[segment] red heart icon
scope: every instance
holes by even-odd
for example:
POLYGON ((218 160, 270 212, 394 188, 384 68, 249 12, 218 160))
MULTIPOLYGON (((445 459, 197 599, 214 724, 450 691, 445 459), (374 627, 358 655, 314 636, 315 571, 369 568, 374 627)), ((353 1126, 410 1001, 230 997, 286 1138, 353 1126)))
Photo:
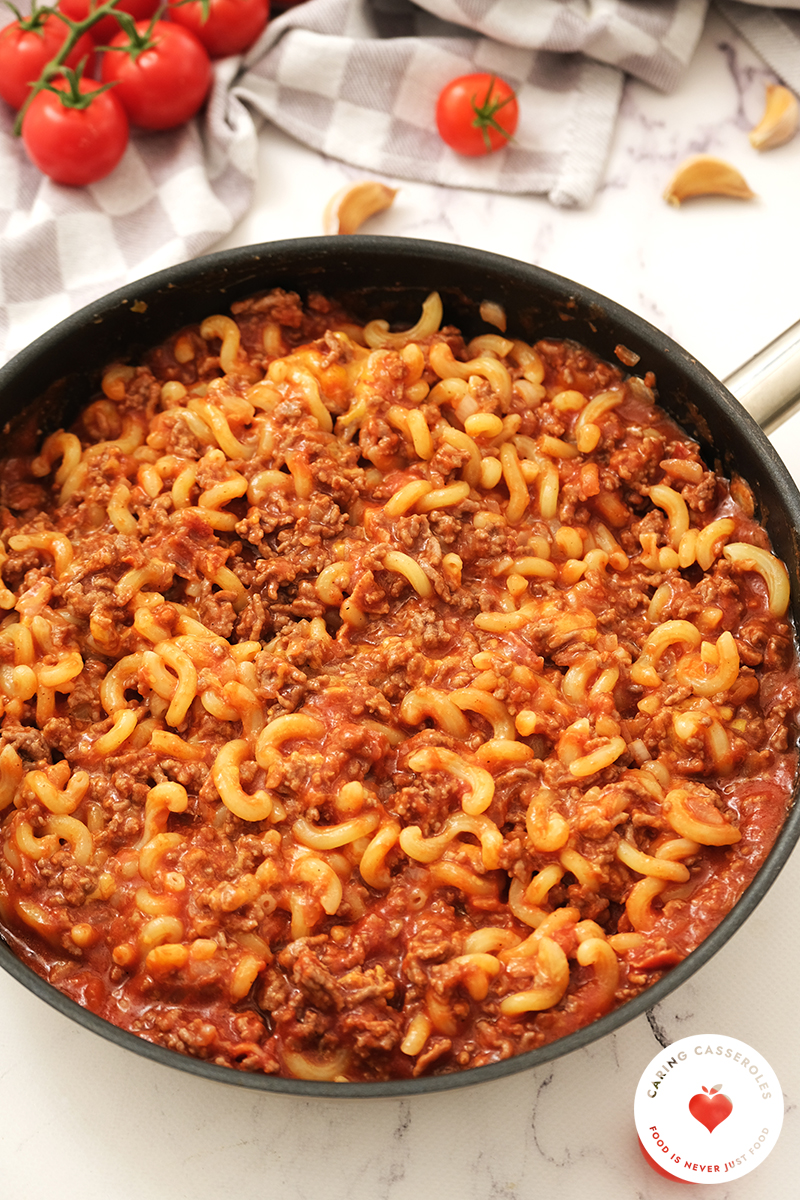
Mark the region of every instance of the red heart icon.
POLYGON ((720 1091, 722 1084, 718 1084, 709 1089, 703 1086, 702 1092, 695 1095, 690 1099, 688 1107, 692 1116, 707 1128, 710 1133, 731 1114, 733 1106, 729 1097, 720 1091))

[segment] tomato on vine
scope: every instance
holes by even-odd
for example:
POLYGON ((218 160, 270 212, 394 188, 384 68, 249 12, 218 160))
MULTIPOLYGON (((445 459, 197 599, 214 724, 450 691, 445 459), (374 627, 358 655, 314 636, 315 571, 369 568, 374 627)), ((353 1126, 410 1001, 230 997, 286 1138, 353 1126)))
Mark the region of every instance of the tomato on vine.
MULTIPOLYGON (((60 50, 69 33, 68 26, 55 13, 40 11, 35 5, 29 17, 20 16, 0 31, 0 96, 16 109, 21 108, 30 92, 31 84, 38 80, 44 67, 60 50)), ((66 60, 67 67, 76 67, 82 59, 86 59, 86 69, 91 73, 94 61, 94 44, 88 34, 82 34, 66 60)))
POLYGON ((437 101, 436 120, 439 133, 445 143, 461 155, 475 157, 492 153, 507 144, 517 128, 519 113, 515 91, 503 79, 490 73, 480 72, 455 78, 443 88, 437 101))
POLYGON ((29 157, 37 168, 57 183, 72 186, 84 186, 102 179, 117 166, 127 146, 130 128, 125 112, 112 90, 94 80, 83 78, 80 72, 67 69, 62 77, 45 86, 33 97, 22 120, 22 139, 29 157))
POLYGON ((123 19, 124 29, 113 38, 102 59, 102 78, 105 84, 114 84, 114 93, 134 125, 151 130, 167 130, 188 121, 203 104, 212 83, 212 68, 207 50, 190 31, 172 22, 158 20, 135 22, 123 19))
POLYGON ((270 0, 170 0, 168 11, 171 19, 194 33, 207 49, 212 59, 221 58, 242 53, 254 43, 267 24, 270 10, 270 0))
MULTIPOLYGON (((114 11, 127 13, 135 20, 147 20, 154 15, 160 4, 160 0, 119 0, 114 11)), ((74 21, 83 21, 101 4, 101 0, 59 0, 57 8, 74 21)), ((104 45, 111 41, 120 31, 120 25, 113 15, 109 14, 92 26, 88 34, 97 45, 104 45)))

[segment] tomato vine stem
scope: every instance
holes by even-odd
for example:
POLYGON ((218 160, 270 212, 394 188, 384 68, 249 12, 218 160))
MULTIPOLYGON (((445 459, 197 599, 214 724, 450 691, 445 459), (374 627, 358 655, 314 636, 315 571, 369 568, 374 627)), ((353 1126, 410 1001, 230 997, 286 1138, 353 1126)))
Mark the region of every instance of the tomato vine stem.
MULTIPOLYGON (((104 0, 104 2, 90 12, 83 20, 77 21, 70 18, 56 8, 44 6, 35 10, 37 16, 52 14, 58 17, 68 28, 69 32, 57 54, 45 65, 39 77, 32 85, 29 93, 16 118, 13 129, 14 136, 20 136, 25 115, 35 96, 44 89, 49 88, 54 75, 65 74, 64 64, 80 37, 107 15, 112 14, 119 16, 115 11, 120 0, 104 0)), ((14 12, 13 5, 7 4, 11 8, 14 12)))

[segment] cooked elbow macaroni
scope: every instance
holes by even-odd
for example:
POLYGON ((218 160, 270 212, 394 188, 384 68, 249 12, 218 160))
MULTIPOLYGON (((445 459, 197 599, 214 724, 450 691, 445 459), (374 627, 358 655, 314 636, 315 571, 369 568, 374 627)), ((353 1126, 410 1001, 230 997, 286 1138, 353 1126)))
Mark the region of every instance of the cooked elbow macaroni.
POLYGON ((6 938, 45 978, 110 1021, 164 1046, 238 1069, 343 1083, 451 1072, 494 1062, 567 1035, 640 993, 700 943, 738 899, 769 850, 792 797, 798 685, 786 573, 762 531, 653 400, 653 378, 632 379, 569 341, 527 343, 487 332, 466 343, 431 295, 412 329, 394 331, 378 314, 364 326, 329 302, 274 291, 178 332, 140 364, 113 363, 79 421, 8 458, 0 474, 0 922, 6 938))

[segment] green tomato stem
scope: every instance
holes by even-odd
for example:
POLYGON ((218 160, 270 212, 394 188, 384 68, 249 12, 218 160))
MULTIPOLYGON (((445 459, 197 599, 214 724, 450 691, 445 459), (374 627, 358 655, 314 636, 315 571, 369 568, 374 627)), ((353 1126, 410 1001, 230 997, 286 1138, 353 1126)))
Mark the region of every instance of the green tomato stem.
POLYGON ((512 136, 496 119, 495 114, 503 107, 516 98, 514 93, 501 100, 495 100, 491 98, 496 82, 496 77, 492 76, 483 102, 479 106, 476 96, 472 96, 471 105, 475 115, 471 125, 480 131, 488 151, 492 150, 491 140, 489 136, 489 128, 494 130, 508 141, 512 140, 512 136))
POLYGON ((50 12, 59 17, 69 28, 67 37, 56 55, 44 67, 37 81, 33 84, 24 104, 17 115, 13 130, 14 136, 20 136, 25 115, 35 96, 50 85, 50 82, 55 75, 64 74, 64 63, 82 35, 90 29, 108 14, 118 15, 115 11, 119 0, 104 0, 106 1, 88 14, 86 18, 80 21, 73 20, 56 9, 39 9, 38 13, 50 12))

